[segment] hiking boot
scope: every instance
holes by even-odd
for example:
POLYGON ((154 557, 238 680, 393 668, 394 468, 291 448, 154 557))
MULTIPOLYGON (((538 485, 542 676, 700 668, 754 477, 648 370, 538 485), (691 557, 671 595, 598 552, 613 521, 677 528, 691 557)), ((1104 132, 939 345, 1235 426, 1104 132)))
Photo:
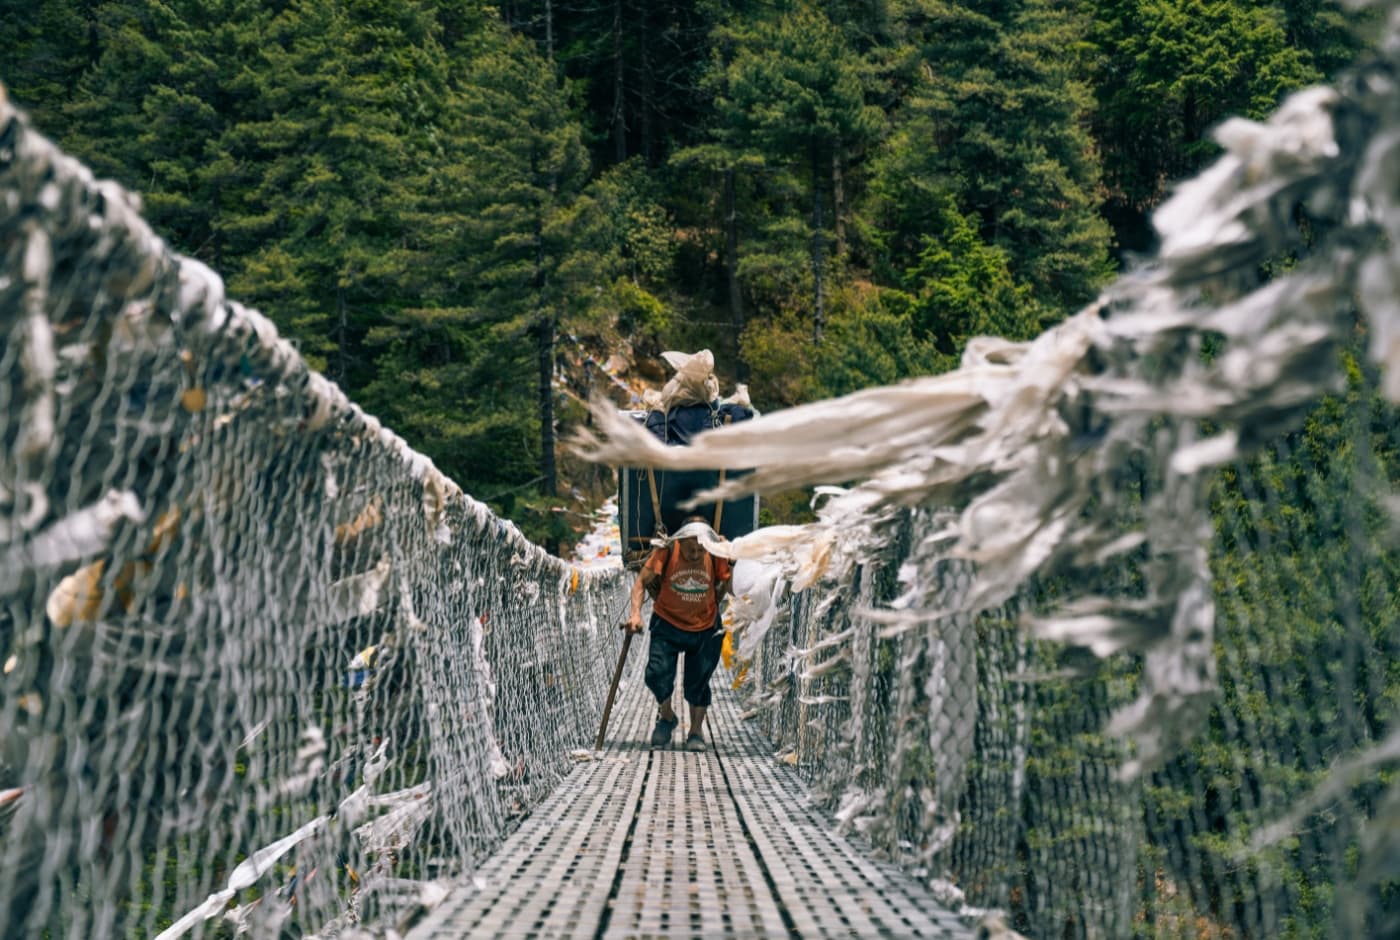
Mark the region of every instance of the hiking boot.
POLYGON ((664 748, 670 746, 672 734, 678 722, 677 718, 669 720, 662 718, 658 718, 650 739, 650 743, 653 748, 664 748))
POLYGON ((702 736, 698 734, 693 734, 688 736, 684 744, 684 750, 694 752, 703 752, 707 750, 707 746, 702 736))

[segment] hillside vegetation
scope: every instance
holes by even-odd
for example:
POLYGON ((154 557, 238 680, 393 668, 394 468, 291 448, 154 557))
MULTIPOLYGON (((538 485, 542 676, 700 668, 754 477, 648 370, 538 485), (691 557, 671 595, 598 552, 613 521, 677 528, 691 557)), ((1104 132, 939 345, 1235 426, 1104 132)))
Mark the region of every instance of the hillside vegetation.
POLYGON ((0 8, 0 80, 47 134, 98 171, 143 194, 148 218, 175 248, 219 270, 233 295, 268 313, 312 362, 474 494, 550 545, 567 536, 577 487, 606 488, 606 477, 561 465, 555 452, 591 387, 615 388, 601 367, 616 352, 632 383, 662 349, 713 347, 727 380, 748 381, 762 411, 953 366, 967 337, 987 332, 1026 339, 1089 299, 1127 257, 1151 247, 1148 215, 1173 180, 1196 170, 1215 153, 1208 131, 1230 113, 1262 117, 1290 90, 1324 79, 1352 57, 1359 40, 1339 11, 1316 0, 793 0, 545 0, 489 5, 478 0, 42 0, 0 8))

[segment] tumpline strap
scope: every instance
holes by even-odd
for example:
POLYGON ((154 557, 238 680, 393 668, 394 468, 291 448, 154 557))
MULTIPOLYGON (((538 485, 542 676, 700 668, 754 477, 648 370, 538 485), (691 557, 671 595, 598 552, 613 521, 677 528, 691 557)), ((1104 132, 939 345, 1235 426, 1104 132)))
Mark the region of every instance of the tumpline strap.
MULTIPOLYGON (((720 534, 724 505, 724 498, 721 496, 716 505, 713 528, 716 534, 720 534)), ((718 485, 721 486, 725 483, 726 469, 721 467, 718 480, 718 485)), ((726 414, 724 418, 724 425, 729 425, 732 420, 732 414, 726 414)))
POLYGON ((663 519, 657 486, 653 467, 647 466, 647 476, 654 516, 655 528, 655 534, 664 538, 667 533, 663 519))

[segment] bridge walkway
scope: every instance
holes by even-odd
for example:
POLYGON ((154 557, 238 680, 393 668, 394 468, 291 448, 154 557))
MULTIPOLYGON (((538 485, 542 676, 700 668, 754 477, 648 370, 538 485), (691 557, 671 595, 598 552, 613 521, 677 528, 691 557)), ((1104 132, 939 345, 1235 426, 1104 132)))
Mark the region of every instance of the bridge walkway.
POLYGON ((713 745, 707 752, 651 751, 647 744, 655 707, 641 688, 622 691, 605 750, 579 765, 481 868, 476 880, 459 888, 409 934, 409 940, 445 940, 468 937, 536 938, 771 937, 831 938, 838 937, 957 938, 973 934, 915 880, 888 864, 872 860, 859 846, 835 832, 830 820, 813 807, 796 772, 774 760, 768 740, 740 719, 734 694, 718 692, 707 722, 713 745))

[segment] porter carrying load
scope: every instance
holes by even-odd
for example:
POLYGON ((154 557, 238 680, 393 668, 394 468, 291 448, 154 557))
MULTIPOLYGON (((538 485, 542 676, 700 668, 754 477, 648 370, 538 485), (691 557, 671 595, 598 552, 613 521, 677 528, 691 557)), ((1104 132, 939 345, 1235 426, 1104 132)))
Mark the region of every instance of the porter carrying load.
MULTIPOLYGON (((756 495, 717 503, 703 503, 687 510, 681 506, 696 494, 749 471, 699 470, 678 471, 646 468, 620 468, 619 473, 619 515, 624 561, 628 569, 637 571, 651 552, 653 539, 677 531, 687 516, 700 515, 708 519, 716 532, 730 540, 754 531, 758 522, 758 499, 756 495)), ((744 386, 738 386, 735 395, 721 401, 712 352, 705 349, 692 355, 670 351, 661 354, 676 373, 663 389, 648 402, 649 410, 628 412, 667 445, 686 446, 700 433, 754 417, 744 386)))

